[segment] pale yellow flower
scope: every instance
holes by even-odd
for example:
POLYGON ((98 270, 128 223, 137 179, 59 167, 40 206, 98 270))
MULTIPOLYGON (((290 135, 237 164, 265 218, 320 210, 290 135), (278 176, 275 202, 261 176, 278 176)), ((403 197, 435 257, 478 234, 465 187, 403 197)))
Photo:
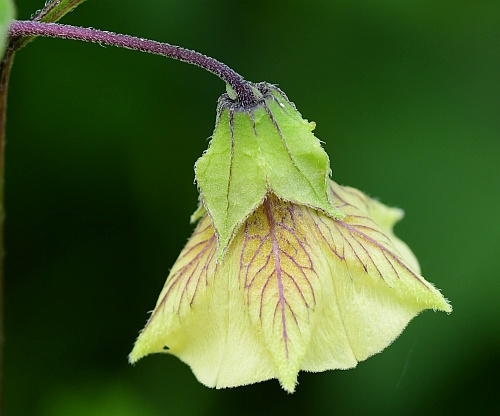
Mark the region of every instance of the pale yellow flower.
POLYGON ((277 377, 285 391, 294 392, 299 370, 317 372, 334 369, 348 369, 388 346, 402 331, 411 319, 425 308, 451 312, 451 307, 436 288, 421 277, 417 260, 408 247, 393 234, 392 227, 403 215, 401 210, 387 207, 357 190, 330 182, 330 196, 334 206, 345 214, 344 219, 334 219, 315 209, 281 200, 271 193, 239 228, 222 261, 217 261, 217 240, 209 215, 204 215, 173 267, 148 323, 140 335, 129 358, 132 363, 148 354, 161 352, 173 354, 189 365, 200 382, 210 387, 223 388, 249 384, 277 377))

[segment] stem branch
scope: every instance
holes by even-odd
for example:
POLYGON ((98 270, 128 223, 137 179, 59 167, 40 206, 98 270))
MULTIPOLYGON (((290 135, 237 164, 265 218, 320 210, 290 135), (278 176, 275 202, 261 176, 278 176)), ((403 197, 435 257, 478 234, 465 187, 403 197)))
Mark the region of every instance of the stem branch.
POLYGON ((244 107, 249 107, 256 104, 256 98, 249 83, 240 75, 226 65, 212 58, 191 50, 169 44, 121 34, 89 28, 84 28, 54 23, 46 23, 31 21, 13 21, 10 26, 9 37, 39 36, 79 40, 96 43, 156 54, 199 66, 214 74, 231 86, 237 95, 239 103, 244 107))

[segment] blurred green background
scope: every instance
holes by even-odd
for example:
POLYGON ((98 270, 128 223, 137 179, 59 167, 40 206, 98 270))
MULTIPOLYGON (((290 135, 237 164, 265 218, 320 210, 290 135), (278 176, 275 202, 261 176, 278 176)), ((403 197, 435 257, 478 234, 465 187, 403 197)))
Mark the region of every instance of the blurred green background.
MULTIPOLYGON (((316 132, 331 157, 334 180, 362 190, 406 211, 406 218, 395 230, 416 252, 426 278, 436 284, 455 306, 452 315, 427 311, 415 319, 397 341, 384 352, 360 364, 356 370, 300 375, 297 393, 288 396, 274 380, 246 387, 216 391, 198 384, 189 368, 172 356, 151 356, 131 367, 126 358, 157 297, 172 264, 192 231, 188 217, 198 204, 192 165, 205 149, 214 126, 216 101, 225 84, 203 70, 156 56, 69 41, 39 39, 16 56, 9 92, 6 186, 6 415, 271 415, 287 413, 317 415, 380 414, 430 415, 453 414, 492 414, 499 411, 500 333, 500 1, 291 0, 217 1, 187 0, 90 0, 65 17, 62 22, 132 34, 185 46, 218 58, 251 80, 278 83, 306 118, 317 122, 316 132)), ((17 0, 18 18, 25 19, 43 4, 43 0, 17 0)))

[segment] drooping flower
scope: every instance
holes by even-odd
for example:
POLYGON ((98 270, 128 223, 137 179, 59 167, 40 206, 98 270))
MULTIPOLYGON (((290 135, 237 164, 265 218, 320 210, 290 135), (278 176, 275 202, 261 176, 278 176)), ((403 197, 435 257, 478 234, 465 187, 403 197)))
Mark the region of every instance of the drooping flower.
POLYGON ((411 319, 424 309, 433 309, 451 312, 451 307, 436 288, 421 276, 417 260, 408 247, 393 234, 392 227, 403 215, 401 210, 388 207, 352 188, 340 186, 329 179, 329 159, 312 133, 313 125, 304 120, 280 90, 267 84, 257 84, 263 100, 251 110, 234 108, 226 95, 220 101, 217 126, 209 149, 197 163, 196 170, 202 205, 196 216, 200 222, 173 267, 148 323, 140 335, 129 358, 132 363, 150 353, 165 352, 175 355, 190 366, 200 382, 211 387, 232 387, 277 378, 286 391, 294 392, 299 370, 318 372, 333 369, 347 369, 385 348, 399 335, 411 319))

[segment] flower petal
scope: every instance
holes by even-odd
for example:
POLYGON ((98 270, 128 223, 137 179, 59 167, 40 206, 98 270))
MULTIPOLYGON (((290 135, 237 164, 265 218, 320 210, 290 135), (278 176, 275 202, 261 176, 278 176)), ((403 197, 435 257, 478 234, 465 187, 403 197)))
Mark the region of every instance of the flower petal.
POLYGON ((350 367, 387 347, 402 331, 411 319, 424 309, 433 309, 451 312, 451 307, 437 289, 420 276, 418 266, 412 253, 392 232, 391 227, 401 212, 386 207, 355 189, 340 186, 332 182, 331 189, 335 205, 347 215, 343 220, 333 220, 314 210, 308 211, 316 232, 318 245, 323 253, 317 260, 326 259, 324 273, 330 276, 331 284, 323 280, 323 297, 331 301, 322 305, 322 318, 318 323, 302 366, 306 371, 322 371, 330 369, 350 367))
POLYGON ((318 294, 315 292, 320 288, 319 277, 311 256, 307 228, 303 222, 302 216, 304 208, 281 200, 271 194, 251 217, 246 222, 244 232, 240 234, 235 242, 234 250, 241 253, 239 268, 239 281, 244 293, 250 319, 256 333, 260 334, 263 342, 263 347, 269 351, 276 366, 276 373, 274 377, 278 378, 284 389, 290 392, 294 391, 297 376, 310 339, 318 294))
POLYGON ((215 254, 216 250, 216 239, 209 219, 206 215, 200 222, 173 267, 157 302, 155 309, 135 344, 129 358, 132 363, 151 353, 168 351, 173 353, 183 346, 182 335, 174 337, 172 333, 181 331, 182 327, 187 326, 190 320, 191 310, 194 305, 199 303, 199 298, 207 297, 207 287, 212 284, 217 267, 215 254))
POLYGON ((146 326, 139 336, 129 357, 129 361, 133 363, 148 354, 161 352, 175 355, 190 366, 198 380, 209 387, 233 387, 257 382, 275 377, 276 371, 269 354, 263 346, 262 342, 251 326, 243 299, 239 289, 238 274, 239 255, 234 256, 235 263, 229 255, 223 263, 217 263, 217 247, 214 229, 208 216, 205 214, 174 265, 158 300, 155 308, 146 326))
POLYGON ((344 219, 334 219, 315 209, 285 201, 270 193, 261 205, 247 219, 229 246, 223 261, 217 263, 217 244, 214 229, 208 216, 204 216, 174 266, 148 323, 138 339, 130 356, 131 363, 152 352, 165 352, 164 347, 189 365, 200 382, 211 387, 231 387, 277 378, 285 390, 293 393, 299 370, 319 371, 350 368, 389 345, 402 331, 410 320, 422 310, 430 308, 451 312, 451 307, 438 291, 419 275, 418 263, 408 247, 393 235, 392 226, 402 215, 402 211, 387 207, 352 188, 342 187, 331 181, 330 196, 336 207, 344 212, 344 219))

